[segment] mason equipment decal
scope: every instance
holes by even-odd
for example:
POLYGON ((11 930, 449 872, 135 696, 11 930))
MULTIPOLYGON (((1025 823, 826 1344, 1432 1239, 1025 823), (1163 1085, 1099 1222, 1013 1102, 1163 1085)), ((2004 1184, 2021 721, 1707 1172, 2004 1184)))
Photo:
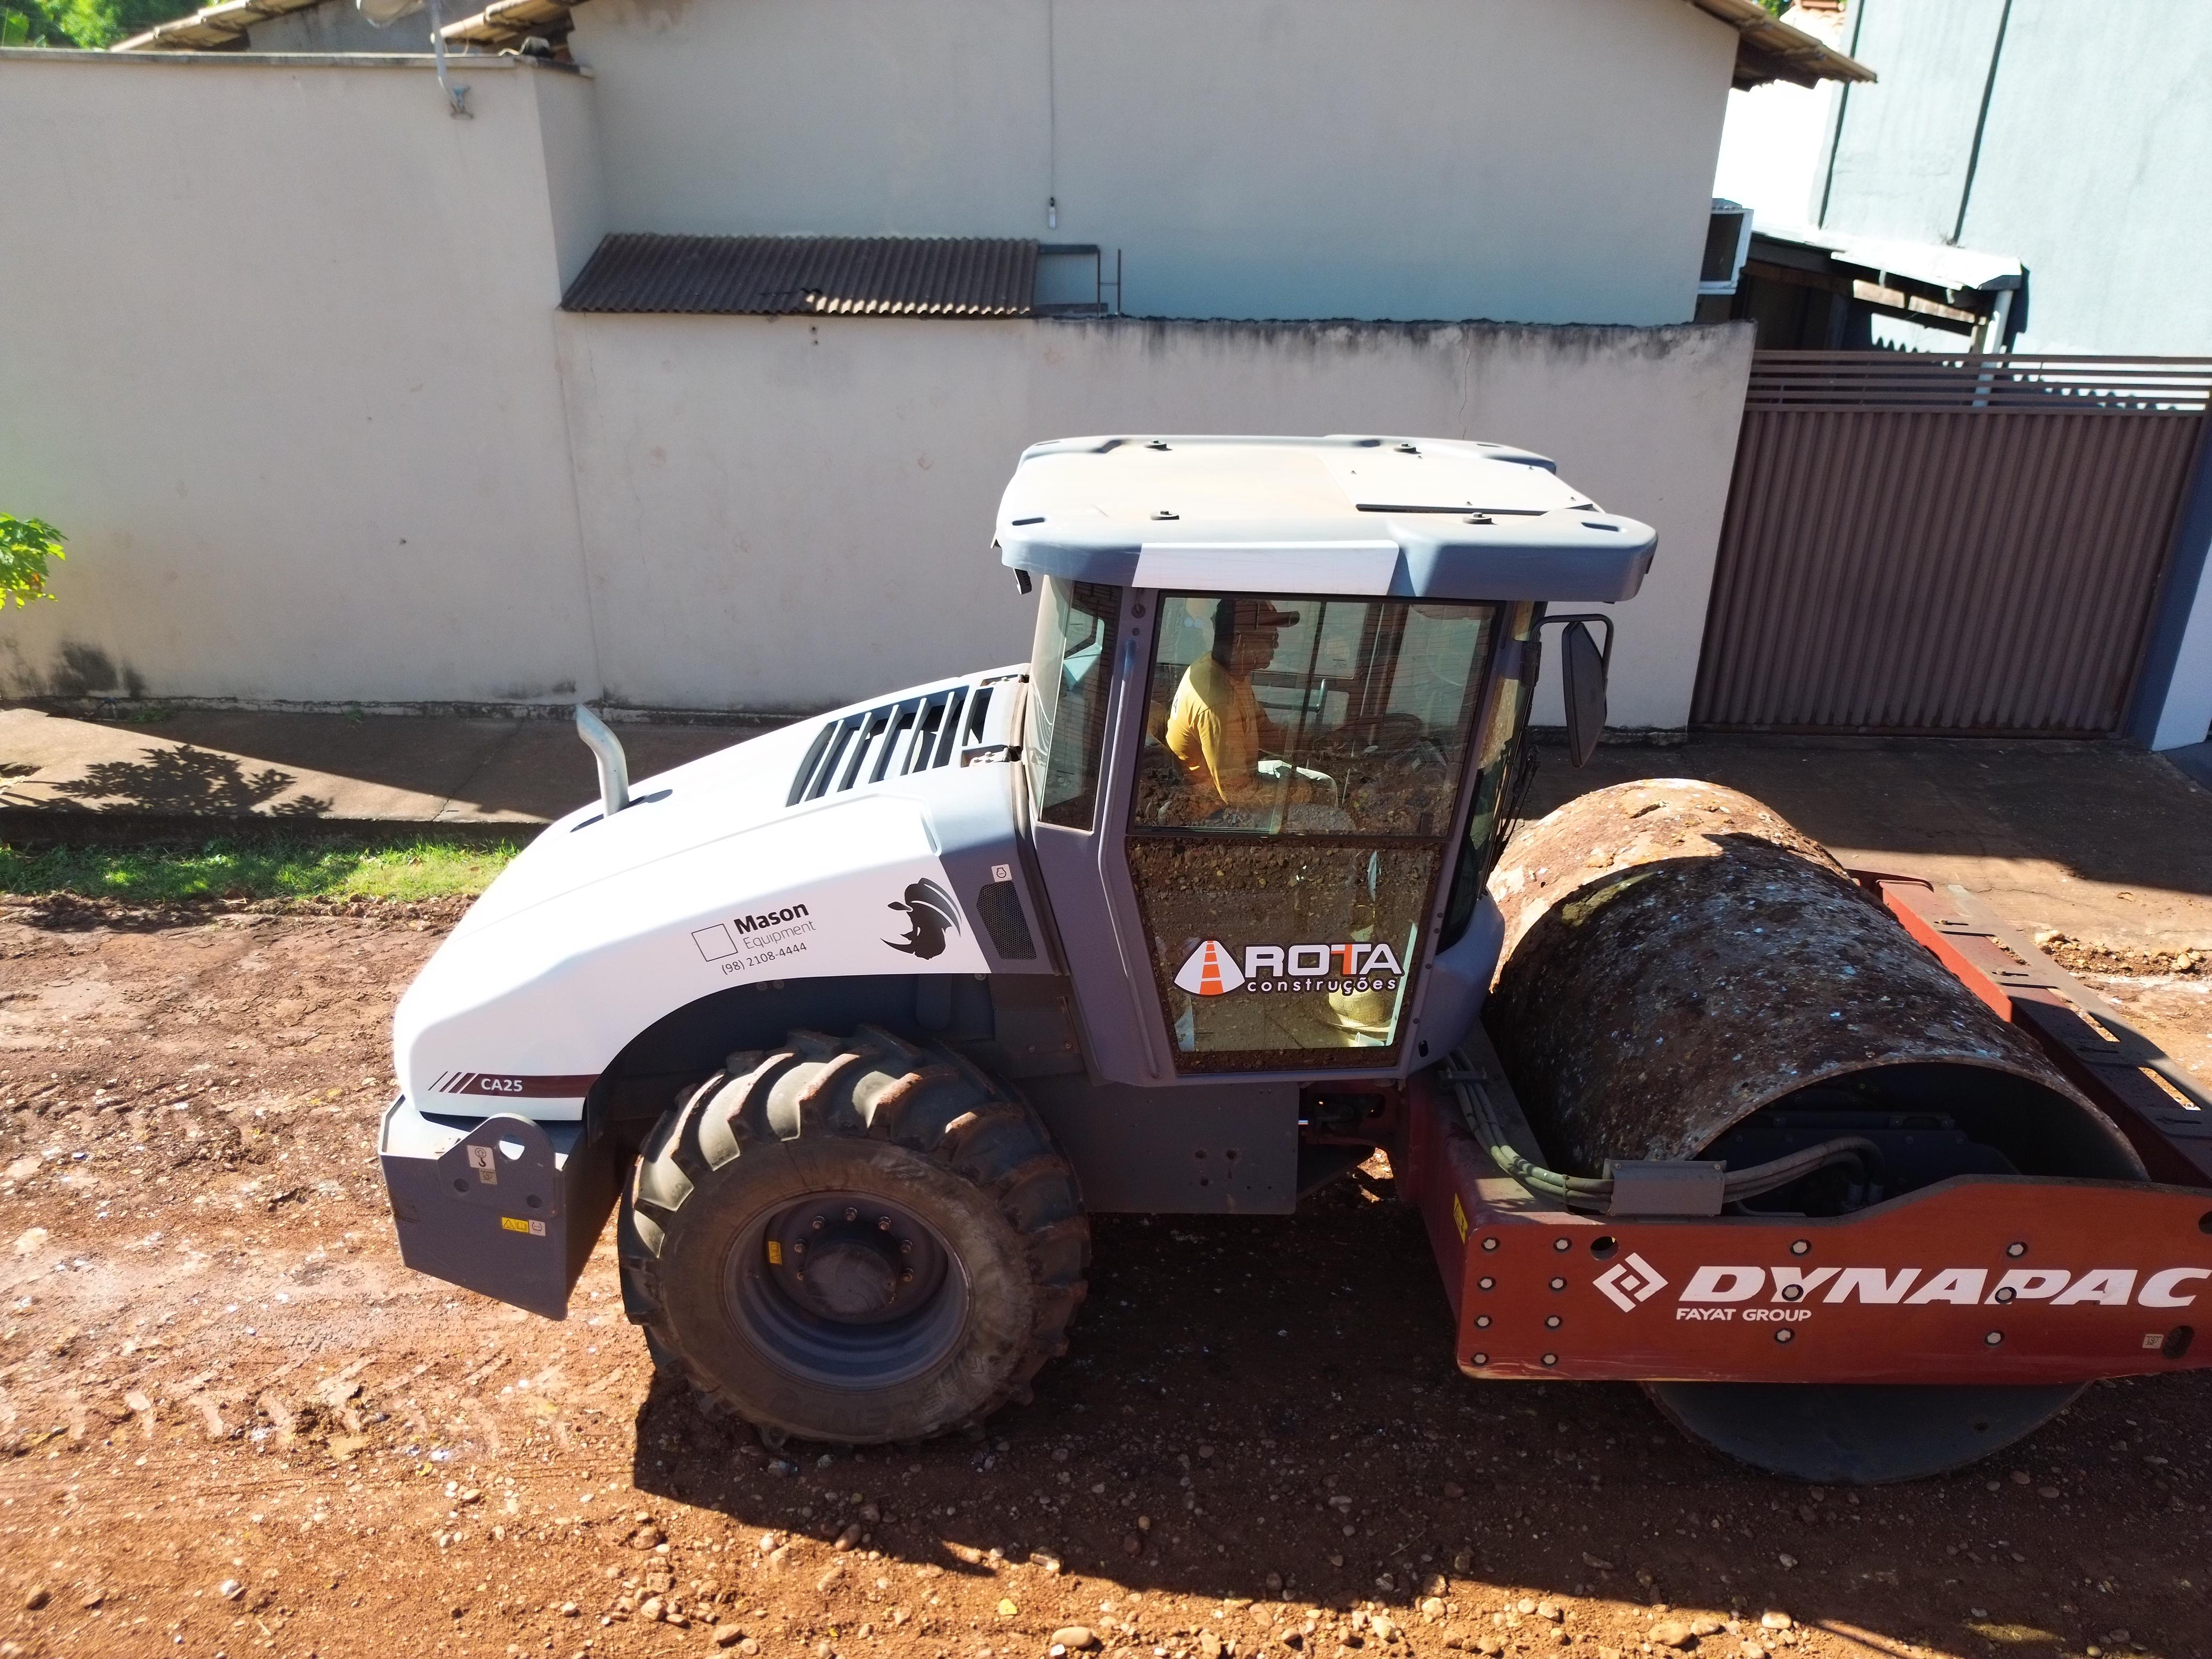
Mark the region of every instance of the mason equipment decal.
POLYGON ((1240 961, 1231 947, 1211 938, 1200 942, 1175 974, 1173 984, 1193 995, 1211 997, 1244 989, 1250 992, 1304 991, 1352 992, 1373 990, 1395 991, 1404 969, 1390 945, 1352 941, 1332 944, 1256 945, 1245 947, 1240 961))
MULTIPOLYGON (((2193 1305, 2203 1281, 2212 1280, 2212 1267, 2172 1267, 2141 1276, 2132 1268, 2095 1268, 2081 1273, 2058 1268, 2016 1268, 2002 1271, 1991 1283, 1991 1270, 1981 1267, 1949 1267, 1928 1272, 1912 1267, 1707 1265, 1698 1267, 1675 1299, 1687 1304, 1735 1304, 1754 1301, 1893 1305, 2002 1305, 2039 1300, 2055 1307, 2083 1306, 2179 1308, 2193 1305)), ((1593 1285, 1626 1313, 1649 1298, 1668 1282, 1638 1255, 1632 1254, 1595 1279, 1593 1285)))

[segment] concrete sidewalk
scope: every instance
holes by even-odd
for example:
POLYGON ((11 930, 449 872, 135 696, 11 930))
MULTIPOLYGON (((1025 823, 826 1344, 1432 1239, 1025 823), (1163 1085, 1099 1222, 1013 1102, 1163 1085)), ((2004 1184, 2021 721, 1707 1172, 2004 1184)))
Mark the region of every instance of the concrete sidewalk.
MULTIPOLYGON (((462 824, 546 823, 595 796, 594 763, 568 719, 520 720, 183 710, 147 723, 86 720, 16 708, 0 710, 0 809, 462 824)), ((757 721, 725 725, 624 724, 620 729, 634 779, 647 776, 774 727, 757 721)))
MULTIPOLYGON (((1851 864, 1960 884, 1989 899, 2012 924, 2164 951, 2212 945, 2212 795, 2162 758, 2115 744, 1920 739, 1707 738, 1675 748, 1607 747, 1580 773, 1546 744, 1526 810, 1538 814, 1587 789, 1650 775, 1692 775, 1729 784, 1765 800, 1851 864)), ((0 710, 0 811, 11 817, 92 811, 111 823, 135 815, 465 826, 544 823, 592 799, 597 784, 591 758, 568 720, 185 711, 145 724, 79 720, 19 708, 0 710)), ((722 726, 623 724, 620 732, 637 780, 773 727, 757 722, 722 726)))
POLYGON ((1701 737, 1672 750, 1608 745, 1577 773, 1559 748, 1540 748, 1540 765, 1523 810, 1536 816, 1587 790, 1648 775, 1691 776, 1723 784, 1764 801, 1852 867, 1919 877, 1940 887, 1955 884, 1986 899, 2009 923, 2030 933, 2049 929, 2131 948, 2170 951, 2212 945, 2212 794, 2159 757, 2116 743, 1971 739, 1701 737))

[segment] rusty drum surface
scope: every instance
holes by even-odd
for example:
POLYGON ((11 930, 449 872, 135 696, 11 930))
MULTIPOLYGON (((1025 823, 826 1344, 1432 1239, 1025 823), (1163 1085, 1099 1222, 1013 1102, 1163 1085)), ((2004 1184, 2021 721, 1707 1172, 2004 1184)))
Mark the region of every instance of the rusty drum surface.
POLYGON ((2064 1081, 2031 1045, 1954 979, 1820 848, 1751 797, 1702 781, 1660 778, 1589 793, 1515 834, 1491 883, 1507 925, 1504 964, 1484 1017, 1507 1068, 1552 1157, 1572 1173, 1599 1175, 1607 1158, 1694 1158, 1753 1114, 1824 1085, 1879 1108, 1887 1087, 1912 1108, 1957 1103, 1997 1140, 2033 1119, 2014 1162, 2065 1165, 2033 1171, 2141 1179, 2141 1166, 2115 1126, 2064 1081))

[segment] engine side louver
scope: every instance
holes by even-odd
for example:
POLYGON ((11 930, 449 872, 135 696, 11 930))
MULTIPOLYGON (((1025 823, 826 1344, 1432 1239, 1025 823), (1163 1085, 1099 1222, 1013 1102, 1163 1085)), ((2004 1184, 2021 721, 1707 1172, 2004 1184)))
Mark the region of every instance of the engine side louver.
POLYGON ((867 784, 949 765, 958 754, 963 742, 981 739, 993 688, 962 684, 824 721, 796 772, 787 804, 792 805, 867 784))

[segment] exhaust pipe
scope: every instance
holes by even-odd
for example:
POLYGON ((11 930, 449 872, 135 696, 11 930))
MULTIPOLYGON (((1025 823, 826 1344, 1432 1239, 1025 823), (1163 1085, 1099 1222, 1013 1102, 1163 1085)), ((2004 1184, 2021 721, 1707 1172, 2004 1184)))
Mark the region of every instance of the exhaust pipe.
POLYGON ((610 819, 629 804, 627 760, 620 741, 605 722, 584 704, 575 705, 574 718, 580 737, 594 755, 598 770, 604 817, 610 819))

